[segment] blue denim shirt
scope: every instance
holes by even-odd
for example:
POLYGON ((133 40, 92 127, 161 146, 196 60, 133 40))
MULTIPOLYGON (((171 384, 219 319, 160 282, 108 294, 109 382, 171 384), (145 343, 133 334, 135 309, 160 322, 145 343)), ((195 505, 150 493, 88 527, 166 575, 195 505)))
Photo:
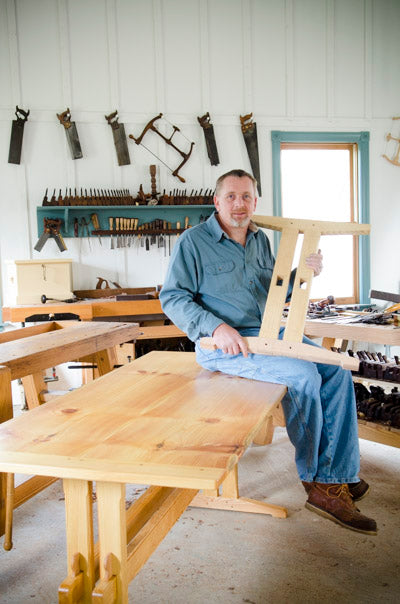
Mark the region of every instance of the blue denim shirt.
POLYGON ((185 231, 175 244, 164 284, 160 293, 160 299, 164 313, 195 342, 199 337, 210 336, 220 324, 225 323, 241 331, 251 328, 260 328, 273 270, 274 260, 267 235, 251 222, 245 247, 231 239, 220 226, 214 212, 207 221, 185 231))

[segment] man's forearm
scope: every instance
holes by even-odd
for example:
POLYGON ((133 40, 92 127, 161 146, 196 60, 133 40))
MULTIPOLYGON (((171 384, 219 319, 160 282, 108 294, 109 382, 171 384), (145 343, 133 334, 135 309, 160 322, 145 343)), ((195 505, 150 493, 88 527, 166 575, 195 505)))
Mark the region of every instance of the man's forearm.
POLYGON ((199 305, 187 294, 180 294, 176 292, 173 293, 163 289, 160 294, 160 299, 163 311, 174 324, 187 334, 192 341, 195 341, 201 337, 211 336, 217 327, 224 322, 224 321, 210 312, 205 310, 199 305))

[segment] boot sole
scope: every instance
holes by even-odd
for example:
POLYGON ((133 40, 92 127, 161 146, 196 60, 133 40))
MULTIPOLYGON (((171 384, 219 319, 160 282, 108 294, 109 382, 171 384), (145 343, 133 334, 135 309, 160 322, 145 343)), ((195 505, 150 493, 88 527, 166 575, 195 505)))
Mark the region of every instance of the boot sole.
POLYGON ((306 501, 305 506, 306 508, 318 514, 323 517, 335 522, 345 528, 358 532, 365 534, 372 535, 377 535, 377 531, 360 529, 352 526, 343 522, 336 517, 332 514, 306 501))

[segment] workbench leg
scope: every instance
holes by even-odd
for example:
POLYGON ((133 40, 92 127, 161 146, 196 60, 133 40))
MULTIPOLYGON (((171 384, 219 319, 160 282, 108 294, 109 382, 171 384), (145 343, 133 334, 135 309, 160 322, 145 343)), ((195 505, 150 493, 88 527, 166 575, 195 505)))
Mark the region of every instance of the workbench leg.
MULTIPOLYGON (((11 373, 8 367, 0 366, 0 423, 11 419, 13 415, 11 383, 11 373)), ((5 530, 6 512, 7 482, 7 473, 0 473, 0 537, 4 534, 5 530)))
POLYGON ((117 483, 97 482, 96 491, 98 506, 98 520, 100 557, 100 579, 96 584, 92 594, 93 602, 98 602, 122 604, 128 604, 127 550, 127 535, 125 501, 125 485, 117 483))
POLYGON ((253 439, 253 443, 259 445, 264 445, 271 444, 275 427, 279 426, 284 428, 286 424, 282 406, 279 402, 267 418, 260 430, 258 431, 253 439))
POLYGON ((195 496, 190 505, 195 507, 219 509, 223 510, 245 512, 271 515, 278 518, 287 518, 287 509, 277 505, 246 498, 239 496, 238 479, 238 467, 236 463, 234 468, 228 473, 222 485, 222 496, 215 496, 209 495, 205 492, 195 496))
POLYGON ((95 355, 98 371, 101 376, 112 371, 114 367, 117 363, 117 356, 114 347, 98 352, 95 355))
POLYGON ((92 483, 82 480, 64 479, 64 485, 66 516, 67 552, 68 575, 59 588, 59 604, 65 604, 75 602, 81 602, 85 604, 91 603, 91 597, 94 581, 93 529, 92 514, 92 483))
POLYGON ((40 397, 41 392, 47 392, 47 388, 42 371, 40 372, 30 375, 22 377, 22 382, 25 394, 27 405, 29 410, 39 406, 43 402, 40 397))

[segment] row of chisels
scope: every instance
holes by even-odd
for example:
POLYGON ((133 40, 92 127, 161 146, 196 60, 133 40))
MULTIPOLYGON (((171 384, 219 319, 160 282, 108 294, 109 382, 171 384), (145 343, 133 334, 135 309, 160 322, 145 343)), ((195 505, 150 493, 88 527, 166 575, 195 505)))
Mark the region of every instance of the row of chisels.
POLYGON ((60 188, 58 192, 54 189, 52 195, 48 198, 48 189, 46 189, 42 202, 42 206, 115 206, 158 205, 213 205, 213 189, 207 189, 193 190, 189 193, 185 190, 174 189, 168 193, 164 190, 162 195, 156 197, 151 194, 145 194, 141 188, 136 197, 132 196, 128 189, 80 189, 80 191, 76 189, 66 188, 64 194, 60 188))

